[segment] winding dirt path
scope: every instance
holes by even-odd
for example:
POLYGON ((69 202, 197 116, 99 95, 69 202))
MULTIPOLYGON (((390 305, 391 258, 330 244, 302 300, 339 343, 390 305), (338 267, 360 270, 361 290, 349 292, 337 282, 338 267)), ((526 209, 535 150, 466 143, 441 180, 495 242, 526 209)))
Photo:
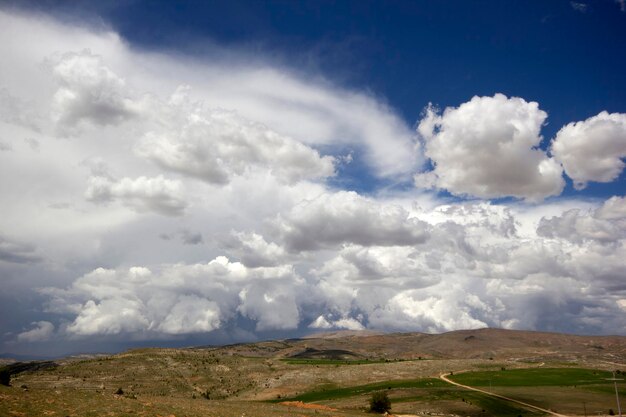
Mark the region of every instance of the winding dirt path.
POLYGON ((439 378, 446 382, 456 386, 461 387, 473 391, 479 392, 490 396, 499 398, 508 401, 519 404, 526 407, 546 413, 556 417, 571 417, 569 416, 557 413, 551 410, 546 409, 533 405, 511 398, 504 396, 480 389, 458 383, 451 380, 447 377, 451 373, 444 373, 439 376, 439 378))

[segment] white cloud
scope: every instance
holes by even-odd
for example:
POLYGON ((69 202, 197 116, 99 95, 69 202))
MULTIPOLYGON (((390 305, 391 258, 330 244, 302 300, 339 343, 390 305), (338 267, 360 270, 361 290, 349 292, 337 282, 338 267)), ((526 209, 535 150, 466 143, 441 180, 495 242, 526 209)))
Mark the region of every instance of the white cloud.
POLYGON ((600 207, 592 211, 585 213, 578 209, 572 209, 567 211, 560 215, 549 218, 542 218, 537 229, 538 234, 547 237, 558 237, 572 242, 579 243, 589 240, 607 243, 616 242, 622 239, 626 238, 626 204, 623 197, 613 197, 608 200, 600 207))
POLYGON ((224 243, 225 249, 237 256, 243 264, 249 267, 270 266, 275 266, 285 262, 288 257, 284 248, 273 242, 267 242, 264 237, 256 233, 242 232, 238 232, 232 231, 224 243))
POLYGON ((470 329, 487 327, 487 324, 473 317, 471 310, 471 303, 477 299, 476 295, 464 293, 461 297, 457 288, 457 294, 446 294, 446 297, 429 296, 424 298, 417 298, 414 292, 401 292, 390 300, 387 308, 375 311, 372 318, 372 324, 379 328, 403 328, 422 329, 432 333, 464 329, 470 329))
POLYGON ((330 317, 326 318, 323 314, 319 316, 307 327, 315 329, 335 329, 358 330, 364 330, 365 326, 358 320, 354 318, 348 317, 344 317, 334 320, 330 317))
POLYGON ((314 199, 303 201, 287 213, 278 217, 273 223, 286 248, 294 252, 330 248, 349 243, 353 243, 365 246, 372 245, 404 245, 417 244, 426 240, 428 236, 427 225, 418 219, 409 217, 409 213, 399 205, 386 204, 361 196, 354 192, 341 191, 334 193, 325 193, 314 199))
POLYGON ((216 303, 194 295, 189 296, 180 296, 179 301, 175 304, 157 329, 168 334, 192 333, 203 332, 209 332, 218 328, 220 324, 219 319, 220 314, 219 309, 216 303))
POLYGON ((125 82, 103 63, 102 57, 92 54, 90 50, 84 50, 80 52, 68 52, 61 55, 58 59, 49 61, 53 75, 59 86, 54 95, 52 105, 54 121, 61 127, 71 129, 85 123, 103 126, 117 124, 131 117, 135 114, 132 101, 124 96, 125 82))
POLYGON ((120 298, 113 298, 111 299, 104 299, 97 303, 93 300, 89 300, 82 306, 79 314, 67 328, 68 333, 83 336, 99 334, 106 335, 138 332, 148 327, 149 323, 148 319, 142 314, 142 307, 140 301, 134 299, 120 298))
POLYGON ((570 123, 560 129, 552 143, 552 152, 557 160, 563 165, 566 173, 574 182, 574 186, 578 189, 584 189, 588 182, 610 182, 616 179, 623 170, 625 164, 623 160, 626 156, 626 114, 620 113, 610 113, 604 111, 584 121, 570 123))
MULTIPOLYGON (((67 331, 75 335, 102 334, 132 334, 147 338, 151 335, 176 335, 212 331, 237 322, 239 317, 254 321, 257 331, 287 330, 305 326, 318 329, 361 328, 432 331, 436 332, 463 328, 490 327, 545 329, 565 329, 582 332, 615 329, 623 324, 618 301, 626 296, 622 275, 626 254, 624 235, 613 235, 610 241, 593 228, 571 232, 569 220, 546 231, 548 220, 555 222, 570 218, 570 211, 564 209, 556 220, 542 218, 543 208, 530 206, 523 209, 536 211, 535 216, 518 217, 517 208, 482 203, 478 204, 449 204, 430 210, 417 209, 411 214, 428 219, 428 239, 385 245, 385 240, 367 240, 367 247, 340 238, 342 247, 336 255, 325 250, 310 250, 307 256, 286 255, 283 248, 255 233, 233 233, 239 244, 250 244, 251 256, 272 257, 272 251, 297 264, 253 268, 220 256, 208 263, 157 265, 152 267, 109 270, 98 269, 80 278, 65 290, 46 289, 57 314, 68 314, 73 320, 67 331), (540 224, 538 233, 531 230, 535 224, 540 224)), ((613 198, 591 210, 575 213, 579 221, 621 222, 621 198, 613 198)), ((338 240, 321 233, 322 248, 338 240)))
POLYGON ((18 334, 17 339, 18 342, 26 342, 30 343, 35 342, 45 341, 51 338, 54 333, 55 326, 51 323, 47 321, 40 321, 38 322, 34 322, 31 324, 35 327, 32 329, 18 334))
POLYGON ((176 120, 169 120, 171 126, 160 131, 150 131, 137 149, 138 154, 152 160, 165 169, 200 179, 209 183, 218 184, 228 183, 233 175, 255 175, 259 168, 268 170, 279 179, 291 183, 306 179, 320 179, 334 175, 334 159, 329 156, 320 156, 318 152, 295 140, 277 133, 258 123, 253 123, 230 111, 202 109, 202 106, 184 105, 185 99, 180 97, 170 100, 169 108, 158 114, 162 124, 168 123, 164 119, 171 117, 176 120))
POLYGON ((42 291, 51 297, 51 304, 57 313, 71 314, 76 316, 67 328, 68 334, 81 336, 97 334, 128 334, 149 335, 161 334, 170 335, 209 332, 220 328, 222 323, 233 320, 238 313, 255 321, 258 330, 289 329, 295 328, 299 322, 297 297, 303 282, 289 265, 272 268, 246 268, 242 263, 230 262, 226 257, 219 257, 206 264, 190 264, 162 265, 156 273, 145 267, 136 267, 115 270, 99 268, 79 278, 67 289, 48 288, 42 291))
POLYGON ((601 219, 612 220, 619 220, 626 219, 626 197, 613 196, 604 202, 602 206, 595 213, 597 217, 601 219))
POLYGON ((341 250, 337 257, 329 261, 317 271, 318 275, 323 276, 330 282, 339 282, 365 285, 390 286, 398 289, 407 287, 414 288, 430 287, 440 281, 440 277, 431 273, 432 264, 423 255, 423 250, 429 250, 430 246, 415 248, 411 246, 374 247, 349 246, 341 250))
POLYGON ((441 116, 430 106, 417 129, 424 140, 426 156, 432 160, 434 167, 433 171, 415 175, 415 182, 418 187, 435 187, 447 190, 456 195, 465 195, 486 198, 494 198, 510 196, 537 202, 547 197, 560 194, 564 186, 561 166, 538 148, 542 139, 540 131, 548 114, 538 108, 537 102, 527 102, 523 99, 496 94, 492 97, 475 97, 456 108, 447 108, 441 116))
POLYGON ((85 194, 86 199, 95 203, 107 203, 118 199, 126 206, 130 207, 139 212, 153 211, 163 215, 174 216, 182 215, 187 205, 182 194, 182 186, 180 182, 166 179, 161 176, 153 178, 141 177, 134 179, 125 177, 118 181, 105 177, 94 176, 89 178, 89 184, 85 194))
POLYGON ((267 285, 267 283, 262 281, 250 285, 243 289, 239 295, 241 302, 237 309, 241 314, 256 322, 256 329, 260 331, 274 329, 286 330, 287 329, 296 329, 300 321, 299 311, 292 283, 286 282, 282 285, 267 285))

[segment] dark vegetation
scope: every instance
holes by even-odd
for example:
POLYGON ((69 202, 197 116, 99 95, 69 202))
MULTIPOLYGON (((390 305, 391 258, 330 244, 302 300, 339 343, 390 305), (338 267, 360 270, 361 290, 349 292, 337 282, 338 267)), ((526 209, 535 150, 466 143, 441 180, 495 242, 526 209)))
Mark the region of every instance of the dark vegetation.
POLYGON ((11 376, 10 372, 4 368, 3 368, 1 369, 0 370, 0 383, 1 385, 10 386, 10 382, 11 376))
POLYGON ((358 359, 362 357, 362 356, 355 353, 347 350, 337 349, 328 349, 320 350, 313 348, 306 348, 305 350, 293 355, 289 358, 298 359, 315 359, 338 360, 345 360, 358 359))
POLYGON ((382 391, 377 391, 372 394, 369 404, 370 404, 370 412, 383 413, 391 411, 391 402, 386 392, 382 391))
POLYGON ((60 365, 56 363, 51 361, 34 361, 32 362, 18 362, 10 364, 0 368, 0 384, 2 385, 9 386, 10 384, 11 377, 24 372, 32 372, 55 368, 60 365))

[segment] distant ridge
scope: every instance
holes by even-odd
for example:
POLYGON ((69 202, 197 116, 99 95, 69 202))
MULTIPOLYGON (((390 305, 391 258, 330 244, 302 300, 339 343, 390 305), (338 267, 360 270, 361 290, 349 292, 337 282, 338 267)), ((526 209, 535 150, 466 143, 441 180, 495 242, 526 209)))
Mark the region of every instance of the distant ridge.
POLYGON ((380 331, 369 330, 363 329, 365 330, 342 330, 325 332, 313 333, 309 335, 303 337, 300 339, 308 339, 319 338, 330 339, 346 337, 357 337, 374 336, 388 334, 380 331))
POLYGON ((268 357, 298 358, 303 357, 334 357, 340 350, 343 358, 388 359, 400 359, 404 360, 417 359, 502 359, 513 358, 537 361, 547 358, 568 361, 578 358, 596 358, 601 357, 608 362, 626 363, 626 336, 584 336, 569 334, 490 328, 469 330, 459 330, 438 334, 416 333, 385 333, 373 331, 341 331, 317 333, 298 339, 277 340, 227 346, 216 349, 234 354, 268 357))

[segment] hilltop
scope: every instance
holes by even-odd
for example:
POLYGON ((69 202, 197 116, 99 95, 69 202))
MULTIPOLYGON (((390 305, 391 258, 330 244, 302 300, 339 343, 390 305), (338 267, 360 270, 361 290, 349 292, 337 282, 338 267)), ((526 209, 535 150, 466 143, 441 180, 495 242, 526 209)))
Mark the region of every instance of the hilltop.
POLYGON ((540 361, 548 358, 557 359, 603 358, 622 361, 626 354, 626 336, 584 336, 554 333, 484 328, 486 329, 452 331, 440 334, 412 333, 385 333, 350 331, 314 334, 301 339, 291 339, 224 346, 218 349, 225 353, 278 358, 299 357, 324 358, 324 352, 329 351, 327 359, 337 359, 331 351, 342 351, 353 359, 385 360, 442 359, 509 359, 513 358, 540 361))

